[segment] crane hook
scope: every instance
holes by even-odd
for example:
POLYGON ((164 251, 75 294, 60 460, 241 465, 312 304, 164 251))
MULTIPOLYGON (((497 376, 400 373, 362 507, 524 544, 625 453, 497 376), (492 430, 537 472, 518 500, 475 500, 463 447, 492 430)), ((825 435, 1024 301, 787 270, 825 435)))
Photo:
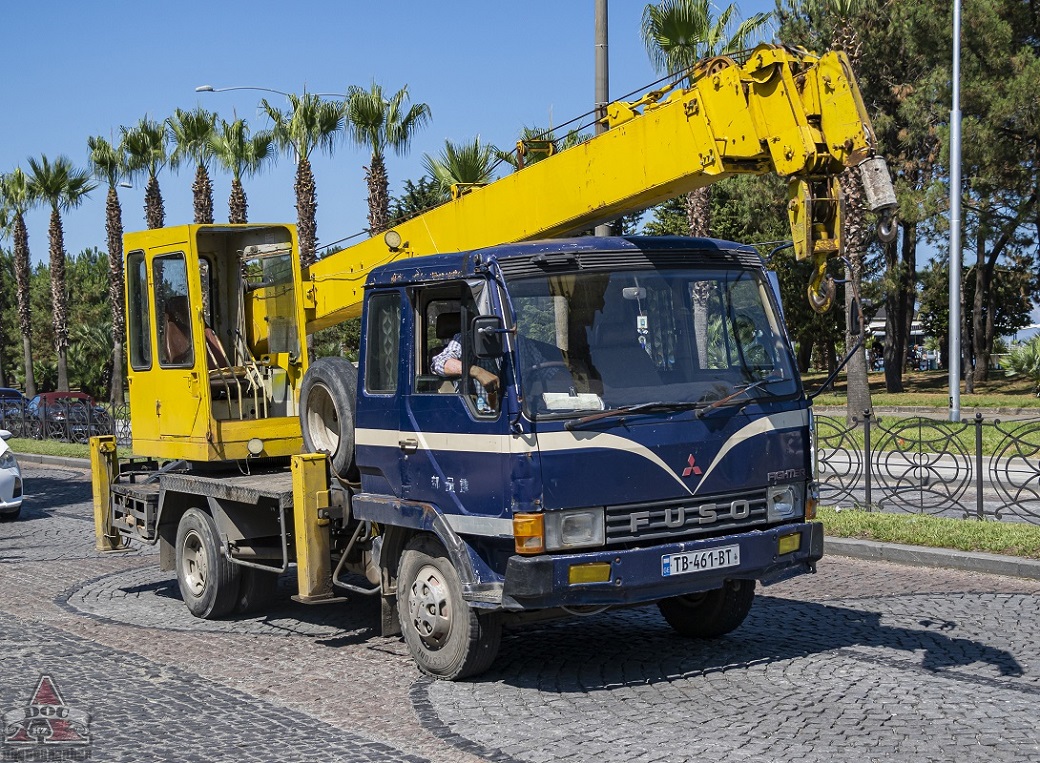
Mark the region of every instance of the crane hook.
POLYGON ((808 300, 812 309, 819 314, 827 313, 832 306, 836 291, 836 285, 833 277, 826 274, 827 258, 825 253, 815 254, 815 269, 807 289, 808 300))
POLYGON ((898 226, 896 216, 891 213, 886 213, 878 220, 877 227, 877 234, 880 241, 884 243, 890 243, 895 240, 898 226))

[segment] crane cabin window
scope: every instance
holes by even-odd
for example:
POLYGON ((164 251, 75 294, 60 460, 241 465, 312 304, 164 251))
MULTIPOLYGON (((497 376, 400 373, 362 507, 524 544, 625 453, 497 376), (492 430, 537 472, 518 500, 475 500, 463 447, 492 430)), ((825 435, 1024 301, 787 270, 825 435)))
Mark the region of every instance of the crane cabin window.
POLYGON ((161 367, 190 367, 194 365, 191 312, 189 303, 187 271, 184 255, 179 253, 155 258, 153 262, 153 278, 157 324, 157 338, 159 362, 161 367))
POLYGON ((127 286, 127 334, 131 367, 135 370, 146 370, 152 366, 151 340, 149 318, 149 299, 145 258, 143 252, 137 251, 128 254, 126 270, 127 286))

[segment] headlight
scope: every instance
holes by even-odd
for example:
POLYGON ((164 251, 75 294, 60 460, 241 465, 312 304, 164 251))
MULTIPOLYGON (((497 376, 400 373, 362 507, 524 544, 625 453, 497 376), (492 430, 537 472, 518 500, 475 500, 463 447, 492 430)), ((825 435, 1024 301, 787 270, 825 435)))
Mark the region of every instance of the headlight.
POLYGON ((17 467, 17 462, 14 455, 11 451, 5 451, 0 457, 0 469, 8 469, 17 467))
POLYGON ((767 515, 770 522, 782 521, 803 515, 803 502, 801 486, 792 484, 772 486, 768 488, 767 499, 767 515))
POLYGON ((544 513, 546 550, 552 551, 597 546, 601 546, 605 541, 605 525, 604 510, 599 508, 544 513))

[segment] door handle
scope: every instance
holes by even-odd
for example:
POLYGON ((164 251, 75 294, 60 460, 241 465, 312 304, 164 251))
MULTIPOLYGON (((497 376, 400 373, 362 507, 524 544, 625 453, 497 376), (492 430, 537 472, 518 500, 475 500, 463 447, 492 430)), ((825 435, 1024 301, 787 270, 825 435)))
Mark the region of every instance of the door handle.
POLYGON ((399 440, 399 446, 401 450, 407 453, 412 453, 418 450, 418 440, 415 438, 404 438, 399 440))

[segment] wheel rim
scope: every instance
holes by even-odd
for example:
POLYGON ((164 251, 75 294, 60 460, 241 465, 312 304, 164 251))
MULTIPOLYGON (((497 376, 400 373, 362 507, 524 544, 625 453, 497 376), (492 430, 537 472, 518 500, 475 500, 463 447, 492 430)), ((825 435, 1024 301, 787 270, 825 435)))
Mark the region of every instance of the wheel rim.
POLYGON ((451 600, 449 591, 442 579, 441 572, 430 564, 420 569, 411 587, 408 604, 411 624, 424 644, 431 648, 439 648, 443 646, 451 630, 451 600))
POLYGON ((201 596, 205 588, 208 574, 208 559, 202 538, 196 530, 190 530, 185 536, 182 544, 181 567, 182 577, 192 595, 201 596))
POLYGON ((317 449, 331 454, 337 450, 340 440, 338 426, 338 411, 332 396, 326 387, 317 383, 310 391, 307 404, 307 419, 310 438, 317 449))

